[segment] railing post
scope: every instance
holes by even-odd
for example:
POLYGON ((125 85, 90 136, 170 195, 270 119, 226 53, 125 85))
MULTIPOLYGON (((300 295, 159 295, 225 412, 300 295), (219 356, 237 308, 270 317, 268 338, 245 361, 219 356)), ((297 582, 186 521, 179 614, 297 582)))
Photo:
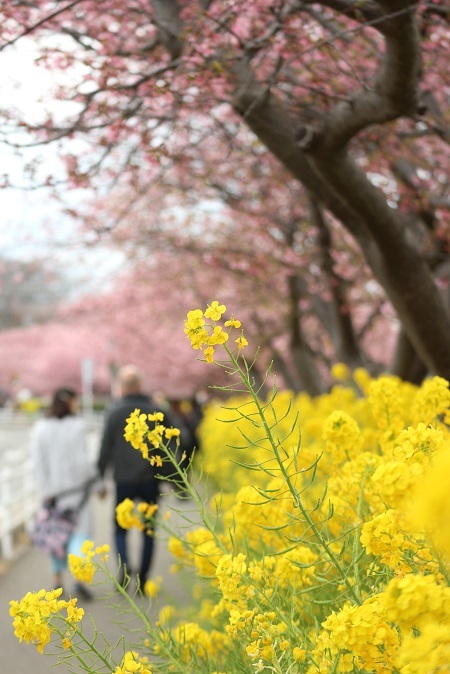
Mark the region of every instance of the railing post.
POLYGON ((36 483, 33 471, 31 459, 27 459, 24 464, 24 469, 22 486, 23 500, 24 505, 23 514, 23 518, 26 530, 29 528, 29 524, 37 509, 37 498, 36 483))
POLYGON ((11 481, 12 469, 5 467, 0 470, 0 546, 2 557, 6 560, 10 560, 13 555, 12 535, 11 516, 11 481))

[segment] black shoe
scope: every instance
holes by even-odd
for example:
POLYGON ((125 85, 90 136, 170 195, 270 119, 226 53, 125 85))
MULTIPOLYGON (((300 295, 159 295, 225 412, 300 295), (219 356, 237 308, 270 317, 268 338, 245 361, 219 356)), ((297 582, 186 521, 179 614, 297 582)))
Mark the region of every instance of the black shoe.
POLYGON ((89 590, 87 588, 83 583, 76 583, 74 587, 74 595, 75 595, 79 598, 85 601, 91 601, 95 598, 94 597, 93 593, 89 590))

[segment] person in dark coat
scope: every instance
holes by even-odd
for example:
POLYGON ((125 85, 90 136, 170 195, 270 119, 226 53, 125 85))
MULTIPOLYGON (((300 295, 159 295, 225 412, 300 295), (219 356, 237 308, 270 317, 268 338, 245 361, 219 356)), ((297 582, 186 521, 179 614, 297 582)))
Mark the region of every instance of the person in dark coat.
MULTIPOLYGON (((160 482, 156 477, 158 469, 150 464, 123 436, 127 418, 137 408, 143 413, 164 412, 164 426, 175 426, 170 415, 155 404, 149 396, 143 393, 141 375, 136 367, 130 365, 120 369, 119 376, 122 397, 111 406, 106 415, 100 449, 98 464, 99 473, 103 477, 108 468, 112 468, 116 492, 115 506, 127 498, 154 504, 158 502, 160 482)), ((125 572, 128 576, 132 573, 129 565, 127 547, 127 531, 121 527, 115 518, 115 545, 122 564, 118 582, 125 583, 125 572)), ((140 587, 143 587, 147 579, 153 556, 154 542, 153 536, 144 531, 143 536, 140 566, 137 574, 140 587)))

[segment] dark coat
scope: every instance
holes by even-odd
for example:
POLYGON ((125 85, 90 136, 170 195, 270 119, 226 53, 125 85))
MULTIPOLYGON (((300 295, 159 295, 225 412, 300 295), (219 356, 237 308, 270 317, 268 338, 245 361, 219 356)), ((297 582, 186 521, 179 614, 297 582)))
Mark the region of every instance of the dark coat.
POLYGON ((147 414, 162 411, 164 415, 164 425, 168 427, 177 426, 177 420, 174 420, 171 414, 160 408, 147 396, 142 394, 129 394, 112 405, 106 415, 98 462, 99 473, 103 477, 108 467, 112 467, 114 481, 121 483, 130 483, 152 481, 161 470, 151 466, 149 462, 143 458, 139 450, 134 449, 129 442, 125 440, 124 435, 126 420, 136 408, 147 414))

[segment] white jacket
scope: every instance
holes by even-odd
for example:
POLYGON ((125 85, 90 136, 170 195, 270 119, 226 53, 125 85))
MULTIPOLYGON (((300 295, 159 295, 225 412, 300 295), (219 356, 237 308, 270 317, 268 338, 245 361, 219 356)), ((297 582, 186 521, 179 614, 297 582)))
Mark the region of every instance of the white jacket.
MULTIPOLYGON (((64 491, 79 487, 79 491, 63 496, 56 501, 61 508, 77 508, 83 496, 83 485, 95 475, 95 470, 88 460, 85 423, 81 418, 74 416, 67 416, 61 419, 51 417, 42 419, 37 422, 32 430, 31 443, 31 453, 33 465, 38 487, 42 500, 53 497, 64 491)), ((80 512, 77 520, 76 533, 92 538, 92 519, 89 499, 87 499, 80 512)))

